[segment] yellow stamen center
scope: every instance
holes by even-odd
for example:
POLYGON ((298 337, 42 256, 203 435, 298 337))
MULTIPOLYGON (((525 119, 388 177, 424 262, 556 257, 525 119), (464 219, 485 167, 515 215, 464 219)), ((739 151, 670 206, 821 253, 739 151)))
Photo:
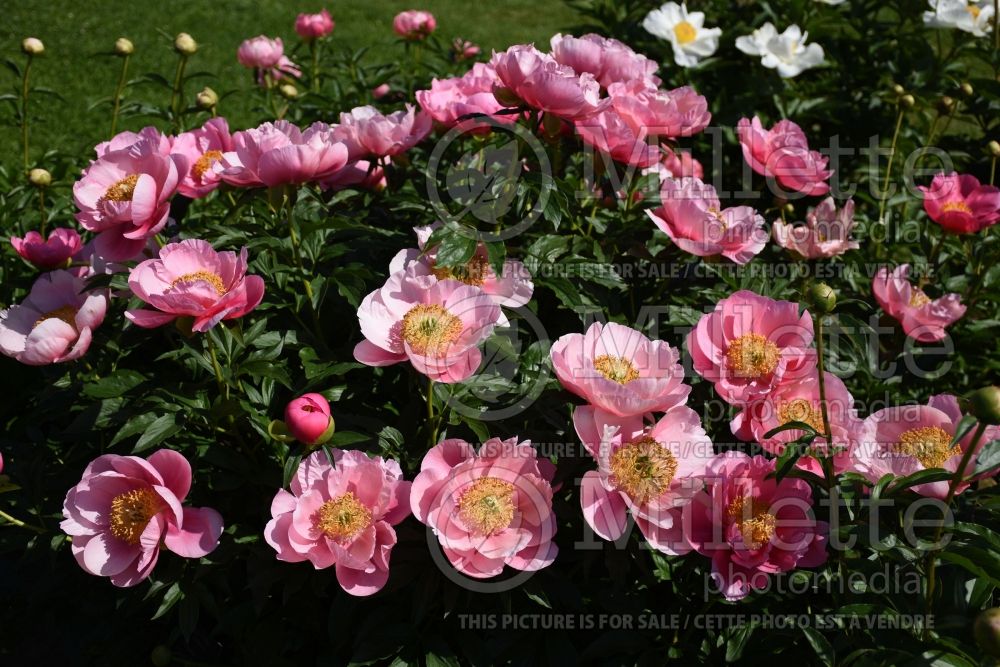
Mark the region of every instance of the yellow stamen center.
POLYGON ((441 357, 446 354, 449 347, 461 334, 463 327, 461 320, 456 316, 448 312, 443 306, 436 304, 422 304, 413 307, 403 316, 401 336, 417 354, 441 357))
POLYGON ((112 501, 111 506, 110 529, 114 537, 130 545, 138 545, 142 534, 152 517, 159 513, 163 509, 163 504, 159 497, 149 488, 140 488, 117 495, 112 501))
POLYGON ((335 540, 347 540, 355 537, 371 525, 372 519, 370 510, 357 499, 353 492, 349 492, 323 503, 312 518, 316 530, 335 540))
POLYGON ((594 367, 607 379, 620 384, 624 385, 640 377, 639 372, 631 362, 631 361, 623 357, 607 355, 600 355, 594 359, 594 367))
POLYGON ((972 15, 975 20, 979 17, 981 10, 977 5, 970 5, 966 7, 968 12, 972 15))
POLYGON ((895 451, 914 457, 926 468, 940 468, 946 460, 958 452, 957 448, 951 446, 951 436, 940 427, 922 427, 904 431, 899 437, 899 441, 895 447, 895 451))
POLYGON ((458 513, 463 523, 477 535, 486 536, 494 535, 506 529, 514 518, 515 506, 513 496, 515 489, 514 485, 507 481, 491 477, 485 477, 472 482, 462 494, 458 502, 458 513))
POLYGON ((776 525, 776 517, 767 510, 770 509, 762 503, 747 496, 741 496, 732 501, 726 510, 728 518, 735 520, 742 536, 745 545, 748 549, 755 550, 769 542, 774 534, 776 525))
POLYGON ((447 279, 457 280, 466 284, 474 286, 482 286, 485 281, 489 267, 489 263, 487 259, 475 254, 464 267, 457 267, 449 268, 433 266, 431 270, 433 274, 442 280, 447 279))
POLYGON ((207 271, 198 271, 191 273, 182 275, 171 281, 171 287, 175 287, 177 284, 197 281, 201 281, 210 285, 220 297, 228 291, 220 276, 214 273, 207 271))
POLYGON ((799 398, 786 402, 780 403, 778 409, 778 416, 780 424, 785 424, 792 421, 803 422, 811 426, 818 432, 823 433, 824 429, 821 409, 817 408, 810 400, 799 398))
POLYGON ((675 456, 664 446, 652 438, 645 437, 619 447, 610 457, 610 480, 614 486, 627 494, 635 502, 641 503, 659 497, 668 489, 678 469, 678 462, 675 456))
POLYGON ((968 204, 963 201, 951 201, 943 204, 941 208, 943 212, 955 212, 955 211, 969 214, 973 213, 972 209, 968 204))
POLYGON ((75 317, 78 310, 72 306, 66 305, 44 314, 35 322, 32 328, 34 329, 47 319, 58 319, 63 321, 75 329, 76 329, 75 317))
POLYGON ((208 150, 192 165, 191 173, 196 179, 201 180, 204 174, 211 169, 212 165, 221 159, 223 154, 218 150, 208 150))
POLYGON ((911 296, 909 301, 909 305, 915 308, 919 308, 931 302, 931 300, 923 291, 918 288, 913 288, 911 292, 911 296))
POLYGON ((684 21, 680 21, 674 28, 675 37, 678 44, 685 45, 695 41, 697 34, 697 30, 690 22, 684 21))
POLYGON ((132 174, 118 181, 110 187, 108 189, 102 198, 104 200, 117 201, 122 202, 127 201, 131 201, 138 178, 138 174, 132 174))
POLYGON ((759 378, 770 374, 775 370, 779 362, 780 354, 777 345, 759 333, 747 333, 732 341, 726 353, 729 368, 739 377, 748 378, 759 378))

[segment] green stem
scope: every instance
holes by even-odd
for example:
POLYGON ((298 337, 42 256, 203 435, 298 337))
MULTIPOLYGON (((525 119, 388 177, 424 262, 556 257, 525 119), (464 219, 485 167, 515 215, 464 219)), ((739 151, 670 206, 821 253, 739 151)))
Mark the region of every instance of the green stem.
POLYGON ((997 23, 1000 19, 1000 0, 994 0, 994 50, 1000 50, 1000 28, 998 28, 997 23))
POLYGON ((18 527, 25 528, 39 533, 43 533, 46 531, 39 527, 24 522, 15 518, 4 511, 0 510, 0 519, 1 519, 10 524, 18 527))
POLYGON ((173 117, 173 124, 175 132, 179 132, 182 129, 181 124, 181 111, 180 107, 183 99, 182 91, 183 85, 183 76, 188 56, 181 54, 177 65, 171 98, 170 107, 173 117))
POLYGON ((823 315, 821 314, 814 317, 816 336, 817 358, 820 400, 824 434, 827 444, 828 450, 832 450, 833 445, 828 413, 826 397, 824 371, 823 332, 823 315))
MULTIPOLYGON (((993 157, 991 161, 990 176, 990 186, 994 185, 997 161, 997 157, 993 157)), ((1000 2, 1000 0, 997 1, 1000 2)))
POLYGON ((117 124, 120 108, 121 96, 124 88, 130 55, 124 55, 122 61, 122 66, 118 82, 116 88, 113 100, 113 110, 111 124, 111 136, 113 137, 116 133, 117 124))
POLYGON ((23 164, 26 172, 29 168, 29 135, 28 112, 29 80, 29 75, 31 67, 34 58, 29 54, 25 67, 22 79, 21 112, 21 129, 23 153, 23 164))
POLYGON ((308 276, 306 272, 302 258, 299 238, 295 228, 295 224, 289 215, 288 224, 290 238, 295 264, 300 274, 302 284, 305 290, 314 326, 314 330, 318 341, 323 341, 323 336, 318 313, 314 305, 314 291, 308 276))
POLYGON ((210 333, 206 333, 206 339, 218 387, 224 398, 228 400, 229 396, 229 388, 223 378, 221 367, 218 361, 216 348, 210 333))
POLYGON ((39 206, 41 217, 40 233, 44 239, 46 230, 47 220, 45 202, 44 188, 39 188, 39 206))
POLYGON ((318 92, 320 88, 319 83, 319 45, 316 39, 309 42, 312 59, 312 68, 311 87, 313 91, 318 92))
POLYGON ((890 148, 889 159, 883 183, 882 191, 880 199, 879 216, 878 220, 880 224, 885 224, 885 209, 888 196, 888 187, 890 180, 893 163, 896 151, 896 147, 904 115, 904 110, 902 106, 899 106, 898 113, 893 136, 890 148))

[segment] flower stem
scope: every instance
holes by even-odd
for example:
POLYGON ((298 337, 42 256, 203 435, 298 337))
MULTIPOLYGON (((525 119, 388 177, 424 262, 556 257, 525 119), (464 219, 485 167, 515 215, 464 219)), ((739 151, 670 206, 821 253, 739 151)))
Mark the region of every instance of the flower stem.
POLYGON ((45 202, 45 188, 39 188, 39 207, 41 218, 40 233, 44 239, 45 235, 47 220, 45 202))
POLYGON ((218 387, 224 398, 228 400, 229 396, 229 388, 223 378, 221 367, 218 361, 216 349, 214 342, 210 333, 206 333, 207 346, 209 351, 212 364, 215 374, 218 387))
POLYGON ((175 133, 181 131, 181 112, 183 80, 183 76, 188 56, 181 54, 177 65, 171 98, 170 107, 173 117, 173 125, 175 133))
POLYGON ((116 132, 118 117, 120 109, 121 96, 124 88, 130 56, 125 54, 122 59, 122 65, 118 82, 116 88, 113 100, 113 108, 110 133, 113 138, 116 132))
POLYGON ((29 83, 29 77, 31 66, 34 58, 29 54, 22 77, 21 114, 21 128, 23 155, 23 165, 26 172, 29 168, 29 134, 28 111, 29 83))
POLYGON ((879 216, 878 220, 880 224, 885 224, 885 209, 888 196, 888 190, 894 158, 896 153, 896 147, 905 111, 902 105, 899 105, 897 117, 889 154, 889 158, 883 183, 880 201, 879 216))
POLYGON ((296 267, 300 274, 302 283, 307 297, 309 308, 313 321, 315 333, 318 341, 323 341, 323 336, 318 313, 314 304, 314 293, 311 282, 307 276, 302 258, 299 238, 290 215, 288 221, 290 239, 293 252, 293 256, 296 267))
POLYGON ((820 314, 814 316, 816 335, 817 359, 819 386, 820 400, 824 434, 828 449, 832 450, 833 445, 828 413, 826 397, 824 371, 823 324, 823 319, 824 315, 820 314))
POLYGON ((318 92, 320 88, 319 83, 319 45, 317 40, 311 40, 309 43, 312 60, 312 76, 310 81, 312 90, 318 92))
MULTIPOLYGON (((990 176, 990 186, 994 185, 997 161, 997 157, 993 157, 991 161, 990 176)), ((1000 0, 997 1, 1000 2, 1000 0)))
POLYGON ((0 519, 2 519, 9 524, 34 531, 38 533, 43 533, 46 531, 39 527, 24 522, 15 518, 4 511, 0 510, 0 519))

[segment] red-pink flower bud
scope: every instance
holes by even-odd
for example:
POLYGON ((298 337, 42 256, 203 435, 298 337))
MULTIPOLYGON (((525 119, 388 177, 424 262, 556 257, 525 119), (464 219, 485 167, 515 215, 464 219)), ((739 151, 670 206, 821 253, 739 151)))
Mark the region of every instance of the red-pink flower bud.
POLYGON ((321 395, 317 393, 308 393, 290 402, 285 411, 285 421, 288 431, 298 440, 304 444, 314 446, 327 442, 332 436, 334 432, 334 422, 328 401, 321 395))

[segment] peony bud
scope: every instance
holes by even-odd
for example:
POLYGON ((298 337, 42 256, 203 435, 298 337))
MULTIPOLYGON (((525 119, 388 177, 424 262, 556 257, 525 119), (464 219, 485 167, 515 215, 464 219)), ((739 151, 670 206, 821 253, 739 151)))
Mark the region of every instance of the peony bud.
POLYGON ((315 446, 325 443, 333 436, 335 424, 331 414, 329 403, 320 393, 308 393, 290 402, 287 406, 285 412, 285 422, 288 432, 298 440, 308 446, 315 446))
POLYGON ((969 406, 969 411, 979 422, 990 425, 1000 425, 1000 387, 995 386, 983 387, 968 396, 969 406))
POLYGON ((955 105, 955 100, 949 96, 942 96, 938 102, 938 107, 939 111, 943 114, 948 114, 954 109, 955 105))
POLYGON ((835 309, 837 298, 836 292, 830 286, 825 283, 817 283, 811 286, 808 296, 809 303, 813 305, 816 310, 819 314, 829 314, 835 309))
POLYGON ((41 40, 33 37, 27 37, 22 42, 22 52, 31 56, 41 55, 44 51, 44 45, 41 40))
POLYGON ((915 99, 911 94, 907 94, 900 97, 899 101, 899 105, 904 109, 912 109, 915 105, 915 99))
POLYGON ((209 87, 206 87, 196 95, 196 99, 198 106, 203 109, 212 109, 218 104, 219 98, 217 93, 209 87))
POLYGON ((177 35, 174 42, 174 47, 177 52, 185 56, 190 56, 197 52, 197 43, 189 34, 181 32, 177 35))
POLYGON ((960 85, 960 90, 963 95, 967 97, 972 97, 974 93, 974 89, 972 85, 968 82, 962 82, 960 85))
POLYGON ((1000 143, 994 140, 992 140, 987 144, 987 148, 992 157, 996 158, 1000 158, 1000 143))
POLYGON ((48 187, 52 181, 52 176, 47 170, 40 168, 35 168, 30 170, 28 177, 30 183, 35 186, 41 188, 48 187))
POLYGON ((987 654, 994 657, 1000 657, 1000 608, 991 608, 980 613, 975 620, 973 629, 975 640, 983 651, 987 654))
POLYGON ((900 96, 904 95, 906 91, 904 87, 898 84, 894 84, 892 87, 892 91, 896 96, 900 96))
POLYGON ((279 92, 283 97, 287 99, 292 100, 298 97, 298 91, 294 84, 286 83, 279 86, 279 92))
POLYGON ((134 50, 134 45, 129 39, 122 37, 116 40, 115 45, 115 53, 120 56, 124 56, 131 55, 134 50))

